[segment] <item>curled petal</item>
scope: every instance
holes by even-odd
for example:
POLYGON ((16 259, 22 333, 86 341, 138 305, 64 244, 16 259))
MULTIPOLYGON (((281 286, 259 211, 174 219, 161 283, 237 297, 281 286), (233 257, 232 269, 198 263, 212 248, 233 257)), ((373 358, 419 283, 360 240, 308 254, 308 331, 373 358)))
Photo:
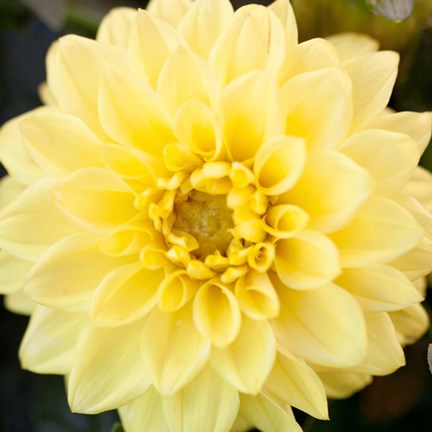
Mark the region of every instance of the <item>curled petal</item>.
POLYGON ((269 234, 278 239, 288 238, 296 235, 297 233, 305 228, 309 221, 309 215, 300 207, 294 205, 282 204, 269 208, 263 220, 264 228, 269 234))

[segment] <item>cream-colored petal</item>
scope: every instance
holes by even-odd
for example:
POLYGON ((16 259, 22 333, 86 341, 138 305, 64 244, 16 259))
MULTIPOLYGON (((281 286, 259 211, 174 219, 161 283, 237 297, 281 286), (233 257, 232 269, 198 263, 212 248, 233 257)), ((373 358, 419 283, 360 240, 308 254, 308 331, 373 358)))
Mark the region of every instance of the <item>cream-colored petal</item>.
POLYGON ((199 332, 216 347, 223 348, 227 346, 233 342, 239 333, 241 324, 241 313, 236 299, 233 293, 221 283, 214 281, 209 281, 200 288, 195 297, 193 305, 193 316, 195 324, 199 332))
POLYGON ((204 61, 198 56, 185 46, 179 46, 167 59, 161 71, 157 85, 157 91, 168 112, 173 116, 177 110, 183 103, 193 99, 209 104, 213 97, 213 85, 209 71, 204 61))
POLYGON ((121 49, 112 45, 104 44, 75 35, 68 35, 63 37, 58 41, 55 51, 47 59, 47 82, 60 108, 64 112, 76 115, 82 119, 95 131, 102 133, 97 115, 97 104, 100 85, 106 65, 123 67, 126 62, 126 53, 121 49))
POLYGON ((381 114, 373 117, 366 122, 363 126, 366 129, 382 129, 404 134, 409 136, 418 142, 419 154, 423 153, 430 141, 432 125, 432 113, 426 112, 421 113, 413 112, 406 112, 390 113, 384 112, 381 114))
POLYGON ((347 398, 367 386, 372 382, 372 376, 369 374, 356 372, 349 369, 348 370, 342 369, 330 369, 317 372, 324 385, 328 398, 341 399, 347 398))
POLYGON ((395 52, 389 51, 379 51, 352 58, 343 64, 343 69, 347 71, 351 79, 353 85, 352 89, 353 93, 353 128, 357 128, 362 125, 365 121, 371 118, 384 109, 388 104, 393 87, 396 78, 399 59, 399 55, 395 52))
POLYGON ((361 362, 366 355, 367 343, 366 328, 362 311, 354 298, 344 290, 335 285, 329 284, 314 290, 304 291, 295 291, 279 285, 278 290, 281 303, 281 311, 279 317, 273 321, 273 327, 278 341, 290 352, 308 361, 328 366, 341 367, 351 366, 361 362))
POLYGON ((372 179, 364 169, 347 157, 336 152, 318 151, 308 155, 303 172, 299 180, 290 191, 281 197, 280 202, 299 206, 308 213, 311 219, 308 227, 326 233, 334 232, 347 224, 353 217, 358 208, 363 204, 373 191, 372 179))
POLYGON ((106 71, 101 88, 99 102, 99 113, 102 125, 108 135, 121 144, 132 146, 154 155, 161 155, 164 145, 175 140, 163 112, 159 98, 155 91, 148 85, 126 71, 115 69, 106 71))
POLYGON ((55 186, 54 193, 57 204, 69 215, 80 222, 90 224, 102 229, 115 227, 132 219, 137 213, 134 204, 135 195, 125 182, 119 177, 104 169, 92 168, 84 168, 73 173, 55 186))
POLYGON ((247 432, 253 429, 253 425, 244 419, 242 417, 238 416, 235 421, 231 429, 231 432, 247 432))
POLYGON ((41 180, 21 193, 7 206, 0 211, 0 247, 12 254, 23 259, 32 260, 38 259, 43 252, 55 242, 77 231, 77 227, 71 223, 57 207, 52 195, 52 183, 48 180, 41 180))
POLYGON ((26 189, 27 186, 17 180, 18 179, 14 176, 7 175, 0 180, 0 208, 5 208, 9 204, 22 192, 26 189))
POLYGON ((423 336, 429 327, 429 316, 425 309, 419 304, 414 304, 400 311, 392 312, 389 314, 397 333, 400 342, 404 345, 411 344, 418 340, 422 336, 423 336))
POLYGON ((285 36, 285 40, 287 55, 289 55, 293 47, 297 45, 298 39, 298 35, 297 24, 293 9, 290 0, 276 0, 267 7, 278 17, 282 24, 284 28, 285 36))
POLYGON ((170 274, 164 278, 159 287, 158 297, 159 307, 163 312, 174 312, 182 308, 194 295, 199 287, 200 283, 196 280, 192 279, 186 270, 179 270, 170 274))
POLYGON ((351 223, 331 236, 339 250, 342 265, 347 267, 386 263, 399 257, 416 246, 424 234, 423 229, 411 214, 393 201, 386 198, 373 197, 360 209, 351 223))
POLYGON ((26 279, 27 275, 33 266, 35 262, 20 259, 11 255, 3 250, 0 253, 0 294, 10 294, 22 290, 26 279))
POLYGON ((258 428, 261 432, 279 432, 283 431, 296 432, 302 432, 301 428, 297 423, 290 407, 282 407, 278 405, 265 396, 260 394, 256 397, 244 394, 240 394, 240 404, 239 415, 258 428))
POLYGON ((161 18, 172 26, 177 27, 181 22, 185 15, 192 6, 194 1, 190 0, 172 0, 168 1, 164 0, 150 0, 150 1, 146 9, 153 14, 161 18))
POLYGON ((90 327, 83 331, 76 347, 76 354, 68 383, 68 402, 73 412, 93 414, 123 406, 144 393, 150 384, 150 379, 144 367, 142 358, 140 354, 140 342, 143 323, 139 322, 131 325, 118 328, 103 329, 90 327))
POLYGON ((276 361, 268 379, 265 384, 264 394, 273 399, 281 401, 284 404, 295 407, 319 419, 328 419, 328 413, 327 400, 324 387, 317 374, 302 360, 288 353, 284 352, 284 354, 278 354, 276 361))
POLYGON ((333 280, 340 273, 339 258, 337 249, 329 238, 315 231, 302 231, 295 236, 290 238, 284 239, 278 241, 276 247, 275 267, 279 277, 284 284, 288 287, 300 290, 310 289, 315 288, 333 280))
POLYGON ((338 33, 340 34, 333 35, 326 38, 337 50, 340 61, 344 62, 358 56, 375 52, 379 50, 379 42, 366 34, 354 33, 338 33))
POLYGON ((203 369, 198 376, 180 391, 171 396, 164 397, 162 400, 165 417, 170 431, 175 432, 202 432, 206 431, 219 432, 224 432, 229 431, 237 415, 239 404, 239 398, 237 390, 223 380, 208 366, 203 369))
POLYGON ((352 116, 352 86, 348 75, 339 69, 335 68, 326 68, 321 70, 303 73, 287 81, 281 90, 284 117, 286 123, 285 134, 305 138, 308 150, 329 149, 335 149, 350 129, 352 116))
POLYGON ((102 20, 97 31, 96 40, 102 43, 114 45, 122 48, 127 49, 129 41, 129 36, 132 25, 137 13, 137 9, 126 7, 116 7, 109 12, 102 20))
POLYGON ((408 278, 399 271, 392 267, 388 266, 372 266, 374 267, 354 268, 346 268, 336 281, 338 285, 344 288, 354 296, 359 302, 363 310, 374 312, 382 312, 398 310, 422 300, 422 296, 416 290, 408 278))
POLYGON ((153 384, 159 392, 165 395, 174 394, 182 388, 196 376, 207 362, 210 351, 210 343, 199 334, 194 325, 190 308, 186 306, 180 310, 172 313, 163 313, 156 308, 151 312, 146 320, 143 331, 143 336, 141 345, 143 361, 151 377, 153 384))
POLYGON ((161 397, 154 387, 150 386, 144 393, 144 394, 118 409, 122 425, 129 432, 157 432, 168 431, 168 425, 165 419, 161 401, 161 397))
POLYGON ((90 235, 83 233, 78 233, 64 239, 51 246, 36 264, 28 276, 25 287, 26 291, 34 301, 50 307, 67 311, 79 311, 87 308, 94 291, 100 282, 109 272, 125 263, 125 259, 114 258, 99 252, 99 240, 90 235))
POLYGON ((229 82, 242 75, 255 70, 269 69, 277 73, 285 54, 285 34, 282 24, 275 14, 267 8, 256 5, 247 5, 236 11, 233 17, 217 39, 210 53, 209 62, 222 84, 229 82))
POLYGON ((404 189, 403 194, 413 197, 417 200, 430 212, 432 211, 432 173, 426 169, 421 166, 416 167, 410 180, 404 189))
POLYGON ((397 369, 405 364, 405 359, 403 351, 397 338, 394 326, 387 313, 365 312, 365 317, 368 336, 368 345, 367 356, 360 366, 356 367, 356 371, 376 375, 387 375, 393 372, 397 369))
POLYGON ((255 157, 253 168, 256 177, 259 190, 268 195, 278 195, 287 191, 293 187, 303 172, 306 158, 306 150, 304 140, 294 137, 277 137, 259 148, 255 157))
POLYGON ((212 367, 222 378, 239 391, 249 394, 255 395, 259 393, 273 366, 276 353, 276 342, 270 324, 266 321, 257 321, 243 316, 241 329, 237 337, 233 343, 224 349, 213 348, 210 359, 212 367))
POLYGON ((406 185, 418 163, 419 158, 418 143, 407 135, 399 133, 395 133, 383 130, 366 130, 351 136, 348 140, 343 143, 340 151, 362 167, 367 170, 376 182, 375 190, 377 194, 391 196, 399 192, 406 185))
POLYGON ((228 153, 232 160, 242 162, 252 159, 261 145, 266 141, 282 133, 283 129, 280 119, 279 109, 276 97, 276 83, 269 72, 258 71, 245 75, 234 81, 224 90, 220 108, 223 121, 224 138, 228 153))
POLYGON ((216 39, 224 29, 233 15, 233 7, 229 0, 196 0, 179 27, 179 31, 185 39, 189 46, 203 58, 207 57, 216 39))
POLYGON ((100 166, 99 153, 99 147, 102 143, 98 138, 81 119, 72 115, 53 111, 39 111, 27 117, 20 123, 20 127, 25 145, 31 156, 43 171, 51 177, 62 177, 80 168, 100 166))
POLYGON ((166 20, 160 19, 144 10, 139 10, 132 27, 129 42, 129 58, 131 67, 138 76, 155 88, 162 67, 169 54, 180 42, 180 38, 173 28, 166 24, 166 20))
MULTIPOLYGON (((34 161, 28 151, 23 142, 21 131, 19 125, 29 114, 25 114, 17 117, 5 123, 0 130, 0 156, 2 164, 7 170, 9 174, 15 178, 21 183, 31 185, 44 177, 44 173, 34 161)), ((30 112, 30 114, 42 111, 41 109, 30 112)))
POLYGON ((83 323, 85 319, 84 315, 64 312, 51 309, 38 305, 36 305, 20 346, 19 355, 22 367, 33 372, 49 374, 67 374, 70 372, 75 352, 76 343, 83 323))
POLYGON ((114 270, 106 276, 98 287, 93 298, 91 309, 92 322, 95 326, 108 327, 113 327, 125 325, 135 321, 146 315, 156 304, 159 285, 164 277, 164 270, 150 270, 144 269, 139 261, 118 268, 114 270))
POLYGON ((14 313, 28 316, 34 311, 35 304, 24 292, 20 291, 9 294, 4 297, 4 304, 5 308, 14 313))

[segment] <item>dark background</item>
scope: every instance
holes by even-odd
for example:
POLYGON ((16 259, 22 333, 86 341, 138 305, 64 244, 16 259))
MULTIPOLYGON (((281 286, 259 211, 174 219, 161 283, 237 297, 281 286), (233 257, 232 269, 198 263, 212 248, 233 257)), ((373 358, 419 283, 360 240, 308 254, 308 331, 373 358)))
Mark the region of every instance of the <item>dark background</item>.
MULTIPOLYGON (((94 0, 90 1, 42 0, 0 0, 0 125, 7 120, 40 104, 36 88, 45 78, 44 57, 51 42, 64 34, 71 32, 93 37, 98 21, 113 6, 126 5, 145 7, 147 1, 132 1, 94 0), (49 3, 51 14, 44 13, 43 3, 49 3), (60 13, 66 7, 70 8, 66 17, 60 13)), ((317 421, 297 411, 296 416, 306 432, 388 432, 411 431, 424 432, 432 430, 432 376, 427 367, 426 355, 430 334, 416 344, 406 349, 407 365, 392 376, 375 379, 373 384, 352 398, 342 401, 330 401, 330 422, 317 421)), ((25 330, 28 318, 10 313, 0 306, 0 432, 110 432, 117 419, 116 412, 95 416, 71 414, 67 405, 62 377, 37 375, 21 370, 17 358, 19 342, 25 330)), ((293 5, 299 7, 301 35, 309 37, 322 36, 341 30, 358 30, 369 31, 381 39, 384 47, 397 48, 402 54, 402 73, 391 103, 398 110, 432 110, 432 16, 416 17, 415 23, 399 25, 366 13, 358 5, 363 0, 296 0, 293 5), (393 35, 407 30, 407 40, 401 41, 393 35)), ((422 160, 423 165, 432 168, 432 157, 429 151, 422 160)), ((430 293, 425 305, 430 312, 432 303, 430 293)), ((250 2, 246 1, 233 1, 235 8, 250 2)), ((254 1, 266 5, 270 1, 254 1)))

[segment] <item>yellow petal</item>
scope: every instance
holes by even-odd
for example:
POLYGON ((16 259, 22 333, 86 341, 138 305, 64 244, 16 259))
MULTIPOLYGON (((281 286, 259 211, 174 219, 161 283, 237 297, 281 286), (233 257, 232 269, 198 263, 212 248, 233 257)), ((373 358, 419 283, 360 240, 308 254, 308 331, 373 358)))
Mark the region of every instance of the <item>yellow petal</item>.
POLYGON ((358 56, 375 52, 379 49, 379 42, 366 34, 354 33, 338 33, 340 34, 333 35, 326 38, 337 50, 341 62, 344 62, 358 56))
POLYGON ((220 156, 222 151, 222 133, 211 110, 202 102, 195 100, 190 100, 181 106, 174 119, 174 130, 179 142, 192 153, 205 160, 210 161, 220 156))
POLYGON ((280 66, 285 54, 285 33, 281 23, 274 13, 267 8, 256 5, 247 5, 236 11, 233 17, 215 43, 210 53, 209 62, 223 84, 231 81, 240 76, 252 71, 266 69, 277 71, 280 66))
POLYGON ((386 266, 376 266, 371 267, 344 269, 342 274, 337 278, 336 283, 351 293, 359 302, 364 311, 382 312, 402 309, 402 308, 421 301, 422 297, 413 286, 409 279, 399 271, 392 267, 386 266))
POLYGON ((98 239, 84 233, 79 233, 65 238, 51 246, 36 264, 28 276, 25 287, 27 293, 37 302, 58 309, 69 311, 78 311, 88 307, 90 299, 99 283, 109 272, 125 263, 125 259, 113 258, 100 252, 98 239))
POLYGON ((103 329, 90 327, 81 333, 76 349, 76 354, 68 383, 68 402, 73 412, 93 414, 112 409, 122 406, 139 396, 149 387, 150 381, 140 354, 140 342, 142 326, 142 321, 131 325, 117 328, 103 329))
POLYGON ((367 343, 366 329, 363 314, 356 300, 344 290, 335 285, 329 284, 316 289, 307 291, 295 291, 282 286, 277 287, 281 303, 281 311, 279 317, 273 321, 273 327, 278 341, 290 352, 308 361, 322 365, 338 367, 351 366, 361 362, 366 355, 367 343))
POLYGON ((53 177, 61 177, 81 168, 100 166, 99 153, 99 147, 102 143, 83 121, 76 117, 71 115, 53 111, 39 111, 21 121, 20 126, 25 144, 31 156, 45 173, 53 177))
POLYGON ((205 432, 203 431, 222 432, 229 431, 237 415, 239 400, 238 392, 217 375, 208 365, 197 377, 180 391, 173 395, 163 398, 163 407, 166 420, 170 431, 205 432))
POLYGON ((285 134, 306 138, 307 148, 311 150, 336 148, 339 142, 345 137, 351 126, 352 112, 352 104, 351 83, 347 74, 336 68, 326 68, 321 70, 303 73, 287 81, 281 90, 283 102, 283 111, 286 122, 285 134))
POLYGON ((279 120, 279 109, 276 99, 276 83, 269 72, 258 71, 245 75, 234 81, 223 92, 221 106, 221 114, 223 118, 224 137, 228 152, 232 160, 242 162, 252 159, 259 148, 265 141, 283 133, 283 128, 279 120))
POLYGON ((174 140, 171 130, 164 116, 158 96, 152 88, 126 71, 119 69, 106 71, 101 88, 99 102, 99 111, 101 122, 107 134, 119 143, 132 146, 154 155, 161 155, 163 151, 163 146, 174 140))
POLYGON ((343 68, 349 73, 353 86, 353 129, 358 127, 381 111, 387 106, 393 87, 396 78, 399 59, 399 55, 391 51, 381 51, 379 52, 366 54, 361 56, 357 56, 344 63, 343 68))
POLYGON ((192 7, 193 3, 191 0, 173 0, 169 1, 163 0, 151 0, 147 6, 147 10, 153 14, 161 18, 172 26, 177 27, 181 22, 188 10, 192 7))
POLYGON ((303 361, 288 353, 284 352, 284 354, 279 354, 269 377, 265 384, 265 394, 274 399, 279 400, 287 405, 293 406, 319 419, 328 419, 327 399, 323 385, 316 373, 303 361))
POLYGON ((180 40, 174 29, 167 25, 166 20, 160 19, 144 10, 139 10, 131 29, 131 35, 129 41, 129 57, 131 66, 133 71, 152 86, 155 87, 162 67, 170 52, 179 44, 180 40))
POLYGON ((393 195, 399 192, 406 185, 418 163, 419 158, 418 145, 416 141, 404 134, 389 132, 382 130, 366 130, 353 135, 342 145, 341 152, 349 157, 359 165, 367 170, 376 181, 376 193, 384 195, 393 195))
POLYGON ((35 303, 22 291, 9 294, 4 297, 4 305, 6 309, 14 313, 28 316, 34 311, 35 303))
POLYGON ((162 407, 161 398, 158 392, 151 385, 144 393, 144 394, 118 409, 122 425, 129 432, 159 432, 168 430, 168 425, 165 419, 162 407))
POLYGON ((342 264, 349 267, 382 263, 386 263, 399 257, 416 246, 424 234, 422 228, 411 214, 393 201, 379 197, 373 197, 360 209, 351 223, 341 230, 332 234, 332 238, 338 247, 342 264))
POLYGON ((56 185, 54 191, 56 200, 60 207, 68 214, 80 221, 94 225, 103 228, 113 227, 126 222, 134 217, 137 213, 134 204, 135 196, 127 185, 122 179, 106 170, 95 168, 86 168, 75 172, 56 185))
POLYGON ((55 51, 47 59, 47 82, 61 110, 80 117, 95 131, 101 132, 97 111, 97 104, 103 72, 107 65, 123 67, 126 62, 126 53, 118 47, 106 44, 101 44, 95 41, 74 35, 63 36, 58 42, 55 51))
POLYGON ((387 313, 366 313, 365 314, 368 336, 368 346, 367 355, 361 366, 356 367, 356 371, 376 375, 387 375, 393 372, 397 369, 405 364, 405 359, 404 354, 396 335, 395 329, 387 313))
POLYGON ((241 323, 241 313, 239 309, 237 301, 233 293, 220 283, 211 281, 201 286, 195 297, 193 307, 193 315, 195 324, 199 332, 216 347, 223 348, 227 346, 234 341, 239 332, 241 323))
POLYGON ((355 372, 350 370, 340 369, 329 369, 324 371, 319 371, 318 374, 325 387, 327 395, 330 398, 338 399, 347 398, 368 385, 372 382, 372 376, 369 374, 355 372))
POLYGON ((270 324, 266 321, 257 321, 243 316, 241 330, 234 342, 229 346, 223 349, 213 348, 210 360, 213 368, 222 378, 235 388, 244 393, 257 395, 259 393, 273 366, 276 353, 276 342, 270 324))
POLYGON ((269 208, 263 220, 263 226, 266 232, 278 239, 288 238, 295 235, 306 227, 310 219, 308 214, 304 210, 297 206, 291 205, 286 205, 282 204, 269 208))
POLYGON ((260 393, 257 397, 244 394, 240 394, 240 406, 239 415, 263 432, 279 432, 283 431, 298 432, 302 432, 301 428, 297 423, 290 407, 282 407, 260 393))
POLYGON ((165 395, 174 394, 182 388, 196 376, 207 362, 210 351, 210 343, 198 333, 192 321, 191 309, 186 306, 180 310, 172 313, 162 313, 156 308, 150 313, 144 324, 142 343, 142 355, 145 366, 152 379, 153 384, 159 392, 165 395))
POLYGON ((43 252, 55 242, 77 231, 77 227, 72 224, 57 207, 52 195, 52 183, 48 180, 42 180, 23 191, 7 206, 0 211, 0 247, 12 254, 23 259, 32 260, 38 259, 43 252))
POLYGON ((288 287, 301 290, 314 288, 324 284, 333 280, 340 272, 338 252, 334 244, 325 236, 317 232, 311 231, 302 231, 294 237, 283 239, 278 241, 276 248, 275 268, 282 282, 288 287))
POLYGON ((362 127, 369 129, 382 129, 404 134, 409 136, 418 142, 419 155, 423 154, 424 151, 429 143, 431 136, 432 124, 432 114, 428 112, 421 113, 413 112, 388 113, 384 112, 381 114, 373 117, 366 122, 362 127))
POLYGON ((37 164, 33 160, 23 142, 21 131, 19 125, 27 116, 40 111, 40 109, 15 118, 3 124, 0 130, 0 155, 2 163, 10 175, 17 179, 21 183, 30 185, 44 177, 44 173, 37 164))
POLYGON ((289 190, 296 182, 302 173, 306 158, 305 142, 301 139, 293 137, 281 137, 273 140, 258 149, 255 159, 253 168, 255 173, 259 189, 266 195, 278 195, 289 190))
POLYGON ((100 24, 97 33, 96 40, 100 42, 118 46, 125 49, 128 47, 130 30, 132 26, 133 21, 137 14, 137 9, 126 7, 116 7, 109 12, 103 19, 100 24))
POLYGON ((282 196, 280 202, 300 206, 310 217, 309 227, 325 233, 334 232, 348 223, 353 217, 358 208, 363 204, 372 192, 372 181, 367 172, 351 160, 337 152, 328 152, 320 151, 309 154, 301 177, 292 189, 286 194, 282 196))
POLYGON ((5 175, 0 181, 0 208, 5 208, 9 204, 22 192, 26 189, 26 185, 18 181, 15 176, 5 175))
POLYGON ((425 309, 419 304, 414 304, 400 311, 392 312, 389 315, 395 327, 400 343, 405 345, 413 343, 423 336, 429 327, 429 316, 425 309))
POLYGON ((292 48, 297 45, 298 37, 298 33, 296 20, 293 9, 289 0, 276 0, 267 7, 279 18, 284 28, 287 55, 289 55, 292 48))
POLYGON ((84 320, 84 316, 80 314, 75 314, 49 309, 39 305, 36 305, 20 346, 19 355, 22 367, 33 372, 45 374, 67 374, 70 372, 75 352, 76 342, 84 320))
POLYGON ((3 294, 8 294, 16 292, 23 289, 25 281, 29 272, 33 266, 35 262, 20 259, 9 254, 3 250, 0 253, 0 292, 3 294))
POLYGON ((432 173, 424 168, 420 166, 416 167, 410 180, 404 189, 403 193, 409 196, 414 197, 418 201, 430 212, 432 211, 432 173))
POLYGON ((196 0, 179 27, 179 31, 185 39, 190 47, 202 57, 207 58, 215 40, 224 29, 231 18, 233 14, 233 8, 229 0, 196 0))

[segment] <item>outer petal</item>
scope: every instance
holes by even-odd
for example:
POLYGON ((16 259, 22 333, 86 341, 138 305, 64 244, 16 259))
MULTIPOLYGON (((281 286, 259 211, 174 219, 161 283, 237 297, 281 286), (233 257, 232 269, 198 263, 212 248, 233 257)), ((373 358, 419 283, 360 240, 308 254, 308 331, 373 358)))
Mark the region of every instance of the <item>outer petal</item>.
POLYGON ((318 151, 308 155, 302 175, 299 180, 289 192, 281 197, 280 203, 287 203, 299 206, 308 213, 311 218, 309 227, 325 233, 334 232, 348 223, 353 217, 359 206, 363 204, 372 192, 372 181, 367 172, 351 160, 337 152, 330 152, 318 151))
POLYGON ((53 199, 51 189, 53 184, 48 180, 43 180, 28 188, 20 194, 7 206, 0 213, 0 246, 12 254, 23 259, 35 260, 52 244, 60 239, 77 231, 77 227, 72 224, 57 207, 53 199))
POLYGON ((220 80, 224 84, 251 71, 265 69, 278 70, 285 54, 285 33, 280 21, 268 8, 256 5, 247 5, 236 11, 233 18, 216 41, 210 53, 209 60, 210 64, 217 74, 220 80))
POLYGON ((296 421, 290 407, 283 408, 261 394, 255 397, 244 394, 241 394, 240 399, 240 406, 239 415, 258 428, 263 432, 278 432, 282 431, 299 432, 303 431, 296 421))
POLYGON ((289 0, 276 0, 271 4, 269 5, 269 9, 276 15, 284 26, 287 55, 290 55, 290 50, 293 46, 297 45, 298 37, 298 33, 296 20, 293 9, 289 0))
POLYGON ((239 399, 238 392, 217 375, 208 365, 196 378, 180 391, 173 395, 163 398, 163 406, 166 420, 169 426, 169 430, 173 432, 202 432, 206 431, 219 432, 226 432, 230 429, 237 415, 239 404, 239 399))
POLYGON ((196 376, 207 362, 210 350, 210 343, 198 333, 192 321, 190 308, 186 307, 174 313, 163 313, 156 309, 151 312, 144 325, 142 343, 142 355, 144 363, 152 379, 153 384, 159 392, 166 395, 176 393, 196 376))
POLYGON ((173 0, 168 2, 165 0, 151 0, 147 6, 147 10, 153 14, 154 14, 170 24, 171 26, 176 27, 180 24, 187 11, 192 7, 193 3, 191 0, 173 0))
POLYGON ((119 7, 111 10, 103 19, 98 29, 96 40, 100 42, 117 46, 126 49, 128 46, 130 30, 132 26, 133 21, 137 14, 137 9, 126 7, 119 7))
POLYGON ((103 329, 89 328, 82 333, 78 342, 77 351, 68 384, 68 398, 71 409, 75 412, 92 414, 122 406, 141 395, 151 383, 144 367, 140 351, 140 341, 143 322, 139 322, 125 327, 110 329, 103 329))
POLYGON ((42 306, 36 305, 32 313, 29 325, 20 346, 19 355, 22 367, 37 373, 54 374, 68 374, 71 368, 75 352, 76 342, 85 318, 82 314, 73 314, 46 308, 42 306))
POLYGON ((266 321, 256 321, 243 316, 242 325, 239 334, 236 339, 229 347, 223 349, 213 348, 211 355, 211 365, 222 378, 239 391, 250 394, 257 394, 261 389, 274 363, 276 352, 276 342, 270 324, 266 321))
POLYGON ((169 427, 165 419, 161 401, 161 397, 154 387, 150 386, 144 393, 143 395, 135 399, 131 402, 119 408, 118 410, 123 427, 129 432, 156 432, 167 431, 169 427))
POLYGON ((0 251, 0 292, 3 294, 8 294, 22 290, 28 273, 35 264, 31 261, 23 260, 13 256, 4 251, 0 251))
POLYGON ((7 309, 12 312, 18 314, 27 315, 31 315, 32 312, 35 306, 35 304, 24 292, 21 291, 6 295, 4 299, 4 304, 7 309))
POLYGON ((366 355, 367 341, 366 331, 363 314, 357 302, 344 290, 335 285, 328 285, 309 291, 295 291, 279 286, 279 294, 281 302, 281 312, 279 317, 273 321, 273 327, 278 341, 289 351, 308 361, 323 365, 341 367, 354 365, 361 362, 366 355))
POLYGON ((335 281, 338 285, 344 288, 348 291, 357 299, 364 310, 378 312, 398 310, 422 300, 422 297, 413 286, 409 279, 400 272, 392 267, 386 266, 375 266, 373 267, 344 269, 342 275, 335 281))
POLYGON ((265 385, 264 393, 269 397, 282 402, 287 405, 293 406, 319 419, 328 419, 327 399, 323 385, 316 373, 303 361, 285 352, 283 354, 279 354, 269 377, 265 385))
POLYGON ((325 387, 327 395, 330 398, 340 399, 349 397, 356 392, 369 385, 372 381, 372 376, 369 374, 356 372, 349 369, 329 369, 327 370, 319 370, 318 374, 325 387))
POLYGON ((16 177, 14 176, 7 175, 0 180, 0 208, 4 208, 14 200, 19 194, 25 190, 27 186, 18 181, 16 177))
POLYGON ((353 84, 353 128, 357 128, 367 120, 371 118, 384 109, 387 105, 396 79, 399 57, 397 53, 389 51, 382 51, 374 53, 366 54, 362 56, 357 56, 343 64, 343 68, 349 73, 353 84))
POLYGON ((394 202, 385 198, 373 197, 360 209, 351 223, 341 230, 331 235, 338 248, 343 266, 353 266, 385 263, 397 258, 416 246, 424 234, 422 228, 410 213, 394 202))
POLYGON ((65 238, 51 246, 36 264, 28 276, 26 284, 26 291, 35 301, 47 306, 68 311, 75 311, 87 308, 91 297, 101 280, 111 271, 124 263, 124 259, 113 258, 100 252, 98 239, 83 233, 79 233, 65 238))
POLYGON ((379 45, 378 41, 365 34, 355 33, 341 33, 325 38, 331 43, 332 43, 337 50, 340 61, 343 62, 350 60, 352 58, 375 52, 379 49, 379 45))
POLYGON ((419 339, 426 332, 429 327, 429 318, 425 309, 419 304, 414 304, 400 311, 393 312, 389 314, 394 325, 400 342, 405 345, 413 343, 419 339))
POLYGON ((189 46, 201 56, 206 59, 218 35, 223 31, 233 14, 233 8, 231 3, 227 0, 199 0, 194 2, 193 6, 183 20, 179 28, 179 32, 183 35, 189 46))

